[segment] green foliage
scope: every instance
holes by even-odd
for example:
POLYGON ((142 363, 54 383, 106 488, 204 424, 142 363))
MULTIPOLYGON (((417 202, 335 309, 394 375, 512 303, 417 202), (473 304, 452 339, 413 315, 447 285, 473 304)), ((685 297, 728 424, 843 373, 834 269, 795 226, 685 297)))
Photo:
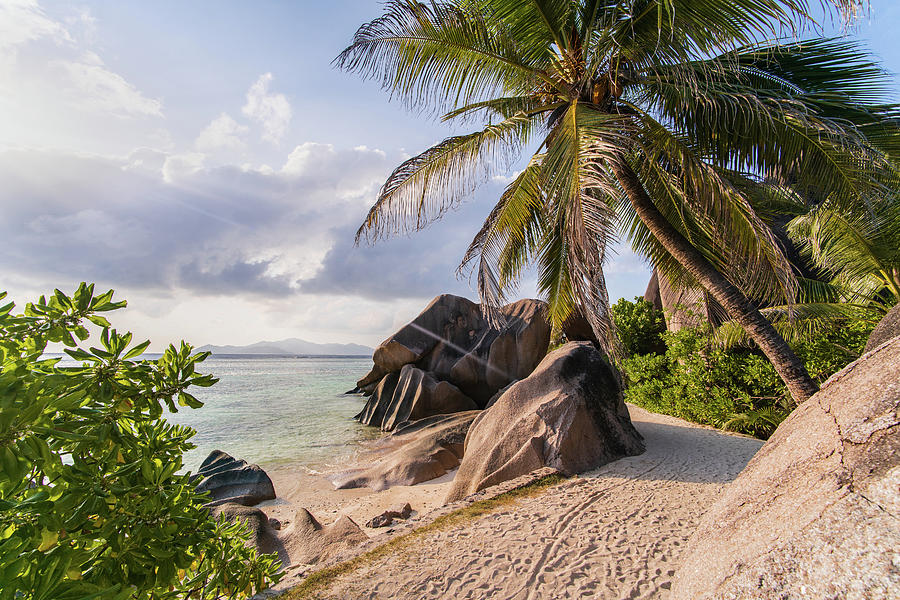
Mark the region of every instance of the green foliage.
POLYGON ((635 297, 634 303, 623 298, 611 307, 613 321, 625 355, 630 356, 665 352, 665 346, 662 335, 666 330, 666 326, 663 313, 641 297, 635 297))
POLYGON ((261 556, 243 544, 249 533, 244 525, 213 520, 186 474, 180 474, 183 452, 193 447, 190 428, 170 425, 162 418, 163 410, 202 406, 189 392, 191 386, 208 387, 218 380, 194 370, 209 353, 192 354, 190 345, 170 346, 159 360, 137 360, 150 342, 133 345, 131 333, 119 334, 102 314, 126 306, 113 300, 113 291, 94 296, 94 286, 82 284, 71 297, 59 291, 26 306, 24 314, 13 314, 14 303, 0 307, 0 546, 0 600, 26 600, 97 598, 171 599, 240 597, 257 592, 277 580, 275 557, 261 556), (65 367, 42 356, 50 342, 62 342, 79 366, 65 367), (88 322, 102 329, 99 346, 87 346, 88 322))
POLYGON ((860 356, 863 351, 868 338, 877 323, 869 320, 854 320, 835 323, 825 331, 818 335, 810 336, 797 342, 794 346, 795 350, 804 362, 810 374, 820 385, 830 376, 860 356))
MULTIPOLYGON (((616 348, 603 269, 612 243, 624 237, 670 281, 694 282, 633 208, 634 189, 643 188, 661 214, 733 284, 752 297, 790 305, 800 284, 780 245, 753 206, 753 198, 791 185, 806 197, 833 197, 838 205, 868 206, 898 174, 888 157, 897 147, 897 106, 890 104, 889 78, 859 45, 842 39, 806 40, 779 37, 819 29, 806 0, 647 0, 640 3, 544 0, 387 0, 381 16, 361 26, 335 62, 338 67, 376 81, 396 100, 461 126, 477 122, 473 132, 448 138, 398 166, 383 186, 356 237, 372 240, 423 229, 457 206, 480 183, 507 170, 529 152, 536 151, 504 191, 465 254, 461 270, 474 273, 483 304, 494 308, 512 297, 529 265, 536 267, 538 291, 548 300, 550 320, 557 329, 576 311, 589 321, 599 342, 611 351, 616 348)), ((852 0, 824 1, 823 19, 835 10, 850 19, 860 4, 852 0)))
POLYGON ((748 351, 724 351, 712 344, 709 338, 710 328, 696 328, 664 333, 666 348, 665 354, 637 355, 625 360, 623 365, 628 381, 626 400, 654 411, 713 426, 722 426, 738 413, 772 404, 786 393, 774 370, 765 358, 748 351))
MULTIPOLYGON (((709 325, 661 334, 665 345, 664 353, 633 353, 622 362, 627 380, 625 400, 653 411, 671 415, 691 421, 767 438, 790 412, 792 405, 787 391, 771 364, 758 352, 744 348, 723 349, 717 342, 709 325)), ((815 380, 821 384, 831 375, 857 358, 861 353, 872 327, 869 321, 846 322, 796 343, 793 347, 815 380)))

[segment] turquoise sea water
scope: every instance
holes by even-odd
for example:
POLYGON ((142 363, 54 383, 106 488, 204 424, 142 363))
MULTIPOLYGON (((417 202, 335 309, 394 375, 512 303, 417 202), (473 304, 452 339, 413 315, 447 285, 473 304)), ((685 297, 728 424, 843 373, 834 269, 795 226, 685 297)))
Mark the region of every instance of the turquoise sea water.
MULTIPOLYGON (((185 470, 195 471, 210 452, 216 449, 264 467, 287 466, 305 468, 312 472, 322 472, 342 466, 361 449, 361 443, 381 436, 380 429, 359 424, 352 418, 363 408, 365 400, 360 395, 344 395, 372 366, 372 358, 320 357, 232 357, 211 356, 198 366, 198 372, 215 375, 221 381, 209 388, 193 388, 192 393, 205 404, 199 409, 182 408, 176 413, 166 413, 165 418, 172 423, 189 426, 198 432, 191 440, 197 447, 184 455, 185 470)), ((62 357, 61 366, 78 364, 67 356, 51 353, 46 357, 62 357)), ((160 355, 148 354, 144 358, 155 359, 160 355)))
POLYGON ((336 466, 359 451, 360 442, 379 436, 377 429, 360 425, 351 418, 361 410, 364 402, 359 395, 344 395, 372 366, 371 358, 224 358, 210 357, 199 366, 198 371, 215 375, 221 380, 210 388, 197 388, 194 395, 205 403, 201 409, 180 409, 178 413, 166 415, 170 422, 189 426, 198 431, 192 441, 198 447, 185 455, 185 468, 194 471, 211 450, 220 449, 236 457, 265 466, 296 464, 317 472, 336 466))
MULTIPOLYGON (((361 425, 352 419, 363 407, 364 399, 358 395, 344 395, 372 366, 372 358, 286 357, 233 357, 210 357, 198 366, 198 372, 215 375, 221 381, 209 388, 193 388, 192 393, 205 404, 199 409, 182 408, 176 413, 166 413, 165 418, 172 423, 189 426, 197 431, 191 442, 198 447, 184 454, 185 470, 195 471, 212 450, 219 449, 234 456, 265 467, 295 466, 318 472, 341 466, 361 449, 361 443, 379 437, 382 433, 376 428, 361 425)), ((62 365, 72 365, 76 362, 57 353, 47 357, 63 357, 62 365)), ((160 355, 148 354, 146 358, 156 358, 160 355)))

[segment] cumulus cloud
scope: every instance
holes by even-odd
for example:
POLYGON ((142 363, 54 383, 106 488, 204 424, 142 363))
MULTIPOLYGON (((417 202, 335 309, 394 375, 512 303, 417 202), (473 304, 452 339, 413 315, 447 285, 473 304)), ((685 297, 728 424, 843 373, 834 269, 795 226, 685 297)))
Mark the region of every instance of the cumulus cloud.
POLYGON ((265 73, 251 86, 246 95, 246 103, 242 109, 243 114, 260 124, 263 128, 262 139, 275 143, 279 142, 283 137, 292 118, 292 110, 290 104, 284 94, 276 93, 270 93, 269 88, 273 78, 272 73, 265 73))
POLYGON ((5 0, 0 3, 0 143, 29 146, 73 147, 83 151, 104 151, 114 139, 122 150, 139 139, 146 144, 154 136, 158 137, 159 119, 163 117, 163 102, 141 90, 125 75, 109 67, 93 47, 95 22, 88 12, 81 10, 74 18, 58 19, 52 17, 34 0, 5 0))
POLYGON ((0 50, 7 52, 15 51, 17 47, 28 42, 46 38, 50 38, 59 41, 72 41, 71 37, 63 25, 50 19, 39 5, 36 0, 4 0, 0 5, 0 50))
POLYGON ((200 133, 195 142, 195 146, 200 150, 209 151, 221 149, 237 150, 243 148, 245 144, 243 137, 248 133, 249 127, 240 124, 224 111, 215 119, 200 133))
POLYGON ((119 116, 162 116, 162 104, 159 100, 145 97, 134 85, 125 80, 122 76, 107 69, 100 57, 92 52, 85 52, 76 60, 59 60, 51 62, 51 67, 56 67, 63 76, 62 80, 66 85, 66 93, 72 104, 88 110, 119 116))
POLYGON ((337 242, 334 226, 359 220, 374 191, 389 171, 392 162, 381 150, 341 149, 318 145, 305 148, 313 169, 259 170, 228 166, 211 168, 203 166, 202 155, 164 155, 145 148, 121 160, 44 151, 9 150, 0 152, 0 204, 5 208, 0 233, 8 248, 0 258, 2 272, 49 281, 76 278, 163 292, 181 289, 207 294, 287 295, 298 291, 300 280, 316 274, 328 249, 337 242))

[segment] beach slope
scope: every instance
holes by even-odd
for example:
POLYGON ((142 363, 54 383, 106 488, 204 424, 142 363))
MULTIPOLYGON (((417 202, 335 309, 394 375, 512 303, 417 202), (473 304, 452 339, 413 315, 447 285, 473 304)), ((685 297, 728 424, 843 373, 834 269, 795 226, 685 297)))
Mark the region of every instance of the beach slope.
POLYGON ((519 500, 515 507, 417 538, 401 552, 378 558, 343 575, 315 596, 331 598, 420 598, 424 597, 517 599, 556 598, 666 598, 684 546, 706 509, 738 474, 763 443, 758 440, 722 432, 629 406, 632 422, 645 439, 647 451, 639 456, 625 458, 566 481, 538 496, 519 500))

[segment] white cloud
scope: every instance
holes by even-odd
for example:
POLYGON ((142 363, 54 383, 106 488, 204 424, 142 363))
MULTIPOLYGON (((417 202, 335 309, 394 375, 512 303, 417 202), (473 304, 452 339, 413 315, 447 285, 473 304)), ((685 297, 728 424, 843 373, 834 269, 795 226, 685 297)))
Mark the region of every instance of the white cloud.
POLYGON ((0 4, 0 49, 5 52, 10 51, 23 44, 44 38, 51 38, 58 41, 71 41, 71 37, 68 32, 61 24, 50 19, 40 7, 36 0, 3 0, 0 4))
POLYGON ((170 183, 198 172, 202 169, 206 156, 201 153, 186 153, 167 156, 162 167, 162 174, 165 182, 170 183))
POLYGON ((134 85, 125 80, 122 76, 107 69, 99 56, 92 52, 86 52, 77 60, 62 60, 51 63, 62 71, 69 85, 66 94, 71 103, 87 110, 119 116, 162 116, 162 103, 158 100, 145 97, 134 85))
POLYGON ((246 126, 238 123, 224 111, 215 119, 200 133, 195 142, 195 146, 201 150, 209 151, 221 149, 233 150, 242 149, 245 145, 243 137, 250 129, 246 126))
POLYGON ((491 181, 495 183, 507 186, 518 178, 522 171, 516 171, 508 175, 498 174, 491 177, 491 181))
POLYGON ((123 74, 111 69, 93 47, 97 23, 87 10, 66 8, 58 12, 76 15, 72 17, 49 15, 36 0, 0 0, 0 143, 19 146, 64 147, 93 152, 123 151, 138 144, 150 145, 164 111, 161 100, 148 96, 123 74))
POLYGON ((269 87, 273 79, 272 73, 265 73, 251 86, 246 95, 246 103, 242 109, 243 114, 261 124, 263 128, 262 139, 275 143, 278 143, 285 134, 292 117, 292 110, 290 104, 284 94, 269 93, 269 87))

